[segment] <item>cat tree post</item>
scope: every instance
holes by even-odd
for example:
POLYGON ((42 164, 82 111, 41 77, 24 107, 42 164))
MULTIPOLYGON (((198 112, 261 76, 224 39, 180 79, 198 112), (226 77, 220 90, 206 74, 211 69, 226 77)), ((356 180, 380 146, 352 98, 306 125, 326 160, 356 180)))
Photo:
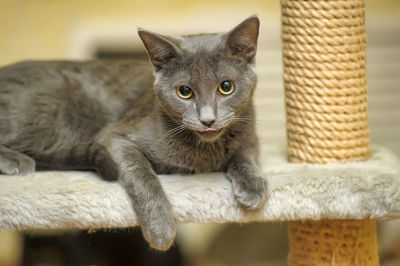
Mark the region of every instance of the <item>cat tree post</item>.
MULTIPOLYGON (((323 1, 281 0, 282 16, 282 34, 285 98, 286 102, 288 157, 292 163, 312 163, 323 164, 367 159, 370 155, 367 111, 366 66, 365 43, 365 0, 350 1, 330 0, 323 1)), ((376 237, 376 224, 374 220, 315 220, 289 222, 290 256, 291 265, 378 265, 376 237)))

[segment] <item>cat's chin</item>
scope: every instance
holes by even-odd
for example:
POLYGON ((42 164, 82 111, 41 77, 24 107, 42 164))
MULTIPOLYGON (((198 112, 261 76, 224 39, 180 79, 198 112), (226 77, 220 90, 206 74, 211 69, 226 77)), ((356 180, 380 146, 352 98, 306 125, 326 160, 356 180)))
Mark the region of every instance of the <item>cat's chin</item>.
POLYGON ((215 141, 222 135, 223 129, 217 129, 219 130, 211 131, 195 131, 196 134, 200 139, 201 140, 205 142, 213 142, 215 141))

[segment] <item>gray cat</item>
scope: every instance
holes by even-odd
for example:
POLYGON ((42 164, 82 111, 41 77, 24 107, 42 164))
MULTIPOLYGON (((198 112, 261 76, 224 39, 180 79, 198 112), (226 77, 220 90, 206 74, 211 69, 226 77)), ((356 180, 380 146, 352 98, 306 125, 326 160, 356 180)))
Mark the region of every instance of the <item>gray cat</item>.
POLYGON ((235 197, 242 206, 249 209, 259 208, 266 198, 267 184, 257 171, 256 160, 258 152, 252 96, 256 85, 255 58, 260 21, 254 16, 247 19, 227 33, 194 35, 179 37, 167 37, 139 29, 138 32, 149 54, 151 63, 126 61, 100 61, 78 62, 59 61, 43 62, 24 62, 0 68, 0 173, 14 175, 32 173, 36 169, 70 169, 95 170, 105 179, 119 181, 129 194, 134 209, 140 221, 144 236, 153 248, 165 250, 172 244, 175 234, 175 224, 170 205, 156 175, 161 174, 225 171, 232 184, 235 197))

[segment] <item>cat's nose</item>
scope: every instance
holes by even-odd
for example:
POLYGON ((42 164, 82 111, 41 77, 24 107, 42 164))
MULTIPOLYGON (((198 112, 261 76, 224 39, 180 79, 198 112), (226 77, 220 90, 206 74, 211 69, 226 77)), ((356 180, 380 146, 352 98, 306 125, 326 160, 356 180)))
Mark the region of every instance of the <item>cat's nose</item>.
POLYGON ((199 119, 201 122, 203 124, 208 127, 209 127, 214 123, 216 118, 215 115, 213 108, 210 106, 203 106, 200 110, 200 115, 199 119))
POLYGON ((202 123, 203 124, 208 127, 212 127, 211 126, 215 121, 215 119, 211 120, 207 120, 207 121, 200 120, 202 123))

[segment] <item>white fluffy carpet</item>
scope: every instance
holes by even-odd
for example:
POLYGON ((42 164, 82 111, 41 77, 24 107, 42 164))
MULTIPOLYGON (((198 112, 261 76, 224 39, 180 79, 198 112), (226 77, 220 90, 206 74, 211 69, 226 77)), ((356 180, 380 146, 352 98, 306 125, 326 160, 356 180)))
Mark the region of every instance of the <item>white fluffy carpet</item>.
MULTIPOLYGON (((194 222, 199 223, 218 222, 282 221, 289 220, 331 218, 361 219, 363 218, 388 219, 400 218, 400 180, 399 161, 388 149, 374 147, 372 159, 364 162, 351 162, 343 164, 312 165, 287 163, 283 147, 262 146, 263 171, 269 183, 269 197, 263 208, 257 211, 249 211, 242 208, 235 202, 230 183, 222 173, 215 173, 185 176, 177 175, 159 175, 160 180, 173 207, 174 214, 178 223, 194 222)), ((137 220, 129 199, 121 186, 116 182, 102 181, 95 173, 74 171, 66 172, 48 171, 50 172, 38 172, 30 176, 0 176, 0 230, 83 228, 87 229, 121 227, 125 227, 137 225, 137 220)))

